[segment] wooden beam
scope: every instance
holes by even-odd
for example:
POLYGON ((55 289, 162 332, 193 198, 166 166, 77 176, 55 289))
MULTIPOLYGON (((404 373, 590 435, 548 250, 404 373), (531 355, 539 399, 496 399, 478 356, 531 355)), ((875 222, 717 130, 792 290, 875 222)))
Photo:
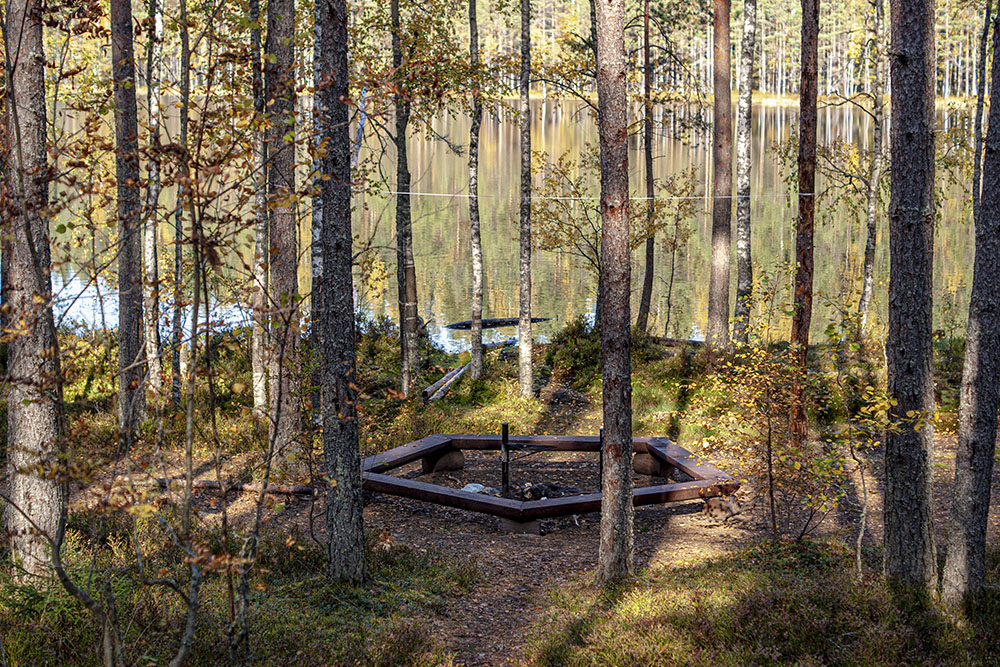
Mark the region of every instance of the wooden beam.
MULTIPOLYGON (((555 436, 521 435, 519 436, 510 436, 509 441, 512 445, 544 445, 549 446, 558 451, 599 451, 600 443, 599 436, 555 436)), ((455 447, 459 449, 478 450, 500 450, 500 435, 477 435, 453 434, 447 436, 455 447)))
POLYGON ((450 446, 451 436, 433 435, 366 458, 362 463, 362 471, 379 473, 399 467, 450 446))
POLYGON ((380 474, 365 472, 363 476, 363 489, 396 495, 452 507, 514 519, 521 519, 523 502, 489 495, 472 493, 427 483, 380 474))
POLYGON ((712 465, 702 462, 701 459, 687 450, 676 445, 666 438, 653 438, 650 443, 649 452, 665 462, 673 465, 696 480, 717 479, 731 480, 731 476, 712 465))

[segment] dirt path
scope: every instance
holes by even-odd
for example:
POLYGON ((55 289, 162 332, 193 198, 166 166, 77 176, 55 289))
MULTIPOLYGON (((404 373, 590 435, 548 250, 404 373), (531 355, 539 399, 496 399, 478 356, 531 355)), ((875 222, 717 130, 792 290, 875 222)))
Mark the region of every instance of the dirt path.
MULTIPOLYGON (((546 592, 567 580, 591 574, 596 568, 599 534, 599 515, 591 514, 572 519, 543 524, 543 535, 501 533, 494 518, 406 499, 375 495, 365 509, 366 527, 390 534, 395 544, 421 549, 435 549, 454 556, 474 560, 481 574, 471 594, 449 606, 445 615, 431 619, 434 636, 455 655, 456 664, 472 666, 516 664, 529 627, 546 602, 546 592)), ((701 516, 701 502, 637 509, 635 522, 637 565, 669 562, 696 561, 735 549, 753 536, 747 521, 736 518, 725 526, 712 523, 701 516)))

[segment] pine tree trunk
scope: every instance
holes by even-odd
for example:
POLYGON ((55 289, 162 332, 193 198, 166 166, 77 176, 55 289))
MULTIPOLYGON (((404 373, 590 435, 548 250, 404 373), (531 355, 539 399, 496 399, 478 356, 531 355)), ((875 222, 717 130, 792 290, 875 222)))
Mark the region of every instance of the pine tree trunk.
POLYGON ((706 344, 711 347, 723 349, 729 347, 729 304, 732 186, 732 134, 729 0, 714 0, 713 48, 713 90, 714 94, 713 159, 714 178, 712 185, 712 247, 706 344))
POLYGON ((315 3, 315 56, 317 79, 315 122, 317 135, 327 140, 329 150, 321 159, 321 172, 331 178, 321 182, 320 201, 321 208, 323 269, 320 320, 313 324, 319 330, 322 355, 321 383, 324 455, 330 482, 327 486, 328 577, 335 579, 360 583, 365 577, 364 539, 355 368, 355 330, 352 265, 351 202, 351 148, 348 105, 348 17, 346 0, 315 3))
POLYGON ((267 283, 268 279, 267 204, 267 168, 266 145, 261 127, 265 111, 264 104, 263 77, 261 58, 261 24, 259 0, 250 0, 252 89, 254 112, 254 127, 252 135, 254 161, 252 183, 254 194, 255 237, 253 270, 251 354, 252 372, 253 409, 256 419, 264 418, 268 409, 267 378, 267 348, 269 319, 266 313, 268 298, 267 283))
POLYGON ((798 158, 798 215, 796 233, 796 255, 797 265, 793 304, 794 311, 791 328, 791 342, 798 345, 798 355, 801 366, 805 364, 812 310, 814 261, 813 254, 817 118, 817 75, 819 20, 819 0, 801 0, 802 8, 802 53, 800 87, 800 119, 798 158))
POLYGON ((270 421, 278 466, 297 449, 301 427, 300 396, 301 382, 299 360, 299 319, 297 273, 297 229, 295 205, 288 202, 295 191, 295 144, 287 136, 294 133, 295 88, 294 31, 294 0, 271 0, 268 5, 265 81, 271 121, 268 137, 268 168, 270 276, 269 289, 272 311, 269 379, 271 412, 270 421))
POLYGON ((5 283, 10 323, 25 322, 9 343, 7 418, 7 461, 9 480, 10 505, 4 513, 12 558, 30 575, 46 575, 51 567, 49 543, 40 533, 54 538, 66 498, 61 484, 31 471, 37 467, 55 464, 58 451, 58 411, 53 396, 58 396, 59 373, 57 348, 50 304, 51 290, 48 221, 41 211, 46 207, 49 174, 47 165, 44 61, 41 3, 36 0, 8 0, 5 35, 7 60, 7 134, 10 139, 10 186, 14 196, 9 241, 9 283, 5 283))
POLYGON ((935 144, 934 94, 935 90, 934 4, 928 0, 891 0, 892 66, 891 180, 892 184, 889 213, 890 247, 889 325, 886 348, 889 393, 894 402, 888 416, 893 427, 886 436, 886 483, 884 516, 885 566, 887 577, 894 583, 933 591, 937 584, 932 489, 934 390, 932 344, 932 304, 935 144))
POLYGON ((142 230, 140 215, 137 103, 136 103, 131 0, 112 0, 110 5, 112 45, 112 72, 114 84, 118 239, 119 323, 118 338, 119 368, 119 404, 120 444, 124 452, 130 446, 134 433, 145 414, 145 385, 142 350, 143 333, 142 270, 142 230))
POLYGON ((531 232, 530 209, 531 187, 531 114, 529 94, 530 90, 531 49, 530 36, 531 14, 531 0, 521 0, 521 58, 520 81, 520 154, 521 162, 519 248, 519 324, 518 328, 519 350, 519 385, 522 396, 533 397, 533 366, 532 361, 533 347, 531 315, 531 232))
MULTIPOLYGON (((418 328, 418 305, 412 237, 412 227, 410 193, 411 177, 409 172, 406 139, 411 107, 408 97, 401 91, 394 96, 395 116, 395 143, 397 155, 397 169, 396 188, 397 192, 396 223, 397 281, 400 328, 401 362, 401 391, 404 396, 410 395, 419 365, 418 328)), ((393 68, 400 72, 403 64, 401 25, 399 0, 391 0, 392 42, 393 68)))
MULTIPOLYGON (((643 22, 644 38, 643 47, 644 69, 644 89, 643 93, 644 111, 644 137, 645 178, 647 205, 647 227, 652 230, 654 215, 654 186, 652 145, 653 115, 651 94, 652 82, 652 72, 649 25, 649 0, 644 0, 643 11, 643 22)), ((636 324, 637 330, 645 332, 648 328, 648 318, 652 294, 655 251, 655 235, 651 232, 645 243, 645 261, 643 282, 636 324)))
MULTIPOLYGON (((1000 399, 1000 306, 1000 88, 994 86, 991 97, 979 216, 976 225, 976 247, 959 412, 959 427, 951 521, 942 581, 942 595, 946 601, 956 604, 981 592, 985 581, 986 538, 997 427, 997 412, 1000 399)), ((994 39, 992 82, 1000 81, 1000 46, 994 39)))
POLYGON ((161 405, 163 386, 159 324, 160 309, 157 232, 159 220, 159 199, 161 188, 159 160, 161 145, 161 123, 160 92, 162 65, 162 7, 158 0, 149 0, 149 41, 146 66, 148 119, 149 123, 149 153, 145 224, 143 234, 143 262, 145 270, 144 291, 145 356, 147 363, 149 392, 155 397, 157 405, 161 405))
POLYGON ((603 385, 602 497, 598 579, 606 584, 634 573, 632 479, 631 377, 630 354, 630 271, 627 108, 625 77, 627 59, 624 42, 625 0, 598 0, 597 5, 598 38, 597 79, 599 106, 602 235, 601 240, 601 336, 602 344, 601 361, 603 385))
POLYGON ((753 276, 751 245, 751 162, 753 69, 756 32, 756 0, 744 0, 737 120, 737 203, 736 223, 737 286, 734 316, 734 339, 740 346, 748 343, 753 276))
POLYGON ((859 304, 860 323, 862 332, 866 329, 874 288, 874 269, 877 235, 879 185, 883 175, 883 127, 885 110, 884 93, 884 69, 882 56, 884 47, 884 20, 883 0, 875 0, 875 14, 871 60, 874 67, 874 80, 872 84, 873 107, 872 112, 873 132, 872 151, 867 192, 866 210, 867 234, 864 258, 862 292, 859 304))
MULTIPOLYGON (((483 110, 478 81, 474 86, 472 96, 473 105, 469 147, 470 236, 471 244, 473 277, 472 300, 471 349, 471 363, 469 374, 473 380, 481 378, 483 370, 482 319, 484 288, 483 281, 483 263, 478 194, 479 146, 483 110)), ((470 64, 475 76, 479 76, 480 59, 476 0, 469 0, 470 52, 470 64)))
MULTIPOLYGON (((819 0, 801 0, 802 11, 801 36, 801 63, 799 97, 799 141, 797 161, 798 171, 798 213, 796 229, 796 256, 797 266, 795 275, 791 329, 791 342, 795 347, 796 361, 802 368, 806 368, 812 309, 814 265, 813 249, 814 243, 815 183, 817 131, 819 0)), ((792 408, 790 429, 793 442, 801 446, 808 436, 808 421, 804 398, 805 386, 797 385, 800 399, 792 408)))

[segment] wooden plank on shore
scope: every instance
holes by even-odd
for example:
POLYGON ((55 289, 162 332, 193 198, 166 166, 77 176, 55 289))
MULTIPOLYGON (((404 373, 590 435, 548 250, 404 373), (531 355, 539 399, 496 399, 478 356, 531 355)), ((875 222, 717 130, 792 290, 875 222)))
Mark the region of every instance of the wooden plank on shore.
MULTIPOLYGON (((519 318, 484 318, 482 321, 482 328, 486 329, 510 326, 516 326, 519 322, 519 318)), ((467 320, 445 325, 445 328, 456 330, 471 330, 472 320, 467 320)), ((538 323, 552 320, 552 318, 531 317, 532 323, 538 323)))
POLYGON ((508 518, 517 519, 521 517, 521 507, 524 503, 520 501, 488 495, 473 493, 432 484, 375 473, 365 472, 362 476, 364 489, 391 494, 477 512, 508 518))
POLYGON ((405 445, 365 458, 362 464, 362 471, 380 473, 406 464, 438 451, 449 447, 451 440, 450 436, 432 435, 405 445))

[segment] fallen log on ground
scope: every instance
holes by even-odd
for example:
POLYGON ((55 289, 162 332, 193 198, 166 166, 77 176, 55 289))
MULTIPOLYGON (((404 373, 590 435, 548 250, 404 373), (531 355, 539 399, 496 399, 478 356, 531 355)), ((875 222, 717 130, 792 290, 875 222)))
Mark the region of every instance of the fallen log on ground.
MULTIPOLYGON (((169 488, 173 486, 183 487, 185 483, 185 478, 160 478, 136 480, 128 478, 119 479, 119 483, 128 486, 169 488)), ((313 487, 281 484, 268 484, 265 493, 276 495, 313 495, 317 492, 313 487)), ((227 492, 248 492, 259 493, 264 485, 257 483, 232 482, 226 486, 227 492)), ((220 483, 216 480, 195 479, 191 482, 194 490, 220 490, 220 483)))
POLYGON ((426 400, 435 393, 446 382, 456 373, 460 370, 461 367, 456 367, 451 369, 443 376, 438 380, 423 390, 421 393, 422 398, 426 400))
MULTIPOLYGON (((486 329, 518 325, 519 318, 487 318, 482 320, 482 328, 486 329)), ((445 328, 456 330, 471 330, 472 320, 467 320, 446 325, 445 328)), ((534 323, 549 321, 554 318, 548 318, 534 317, 530 320, 534 323)))
POLYGON ((428 402, 439 400, 445 396, 451 388, 461 377, 471 365, 471 362, 457 369, 452 373, 450 378, 445 381, 428 400, 428 402))
POLYGON ((517 337, 511 337, 504 340, 488 343, 484 343, 483 346, 484 349, 492 349, 504 347, 509 347, 513 346, 517 344, 517 337))
POLYGON ((700 346, 704 345, 704 341, 689 339, 680 339, 664 337, 650 336, 647 339, 656 344, 667 346, 700 346))

